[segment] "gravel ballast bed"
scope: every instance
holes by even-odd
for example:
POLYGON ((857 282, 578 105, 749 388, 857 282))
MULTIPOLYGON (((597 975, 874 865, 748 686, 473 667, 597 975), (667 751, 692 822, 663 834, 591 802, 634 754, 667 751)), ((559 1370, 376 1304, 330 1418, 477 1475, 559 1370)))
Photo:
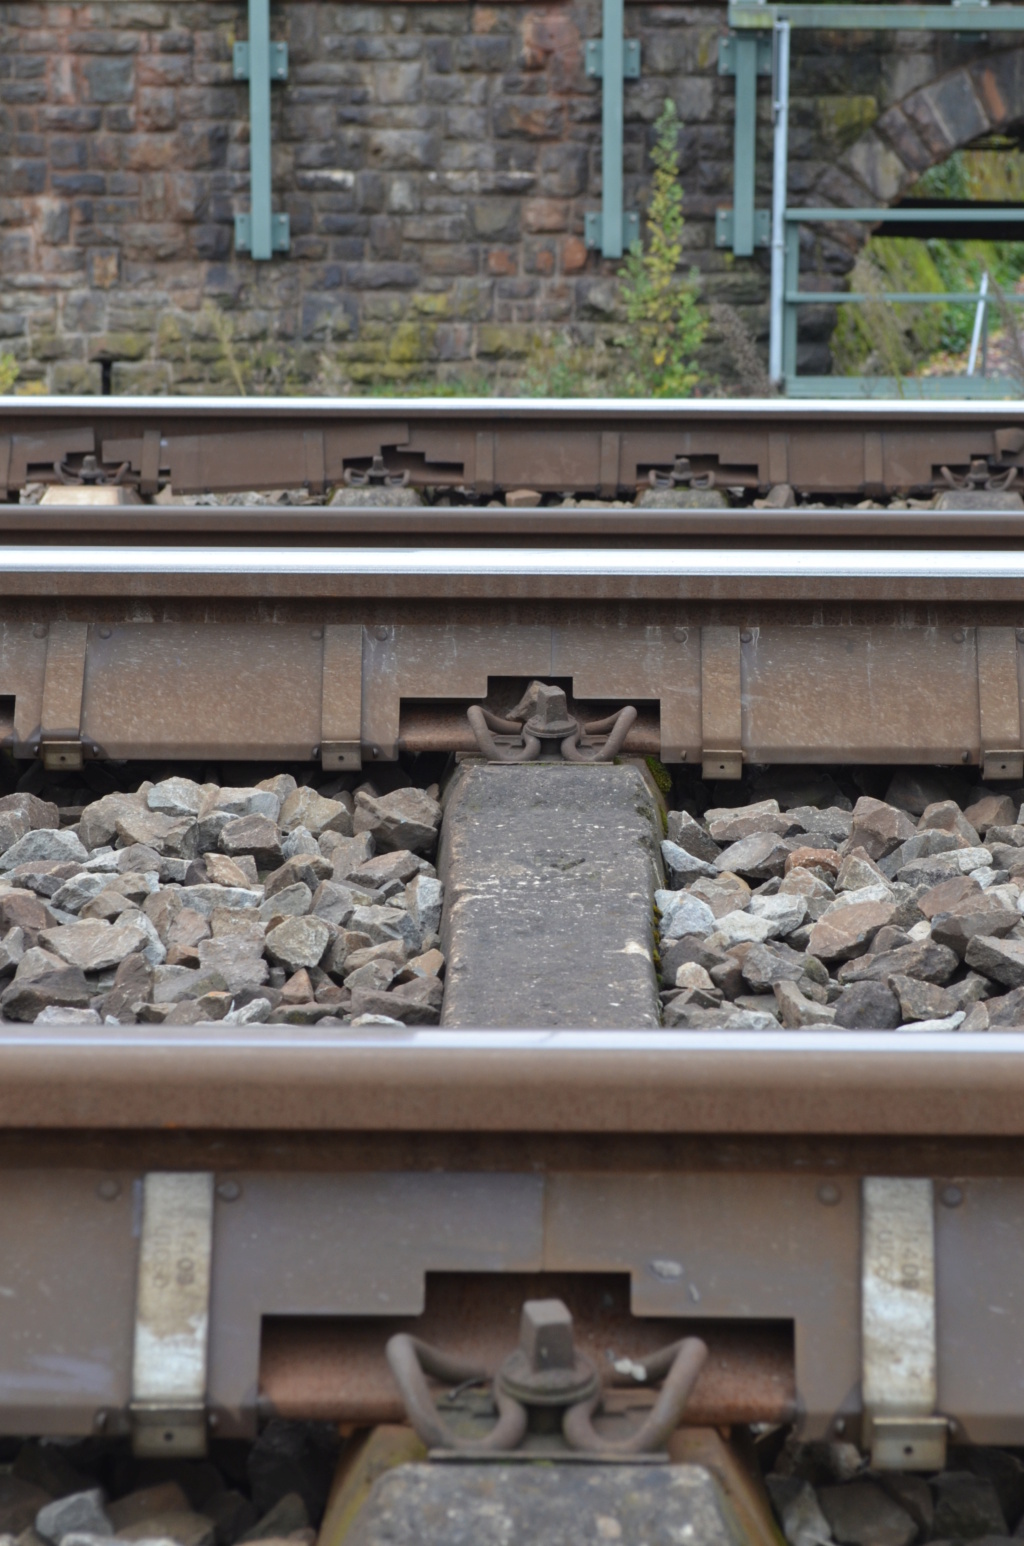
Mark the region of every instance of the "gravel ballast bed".
POLYGON ((441 815, 436 788, 399 787, 382 794, 368 781, 351 791, 339 782, 316 789, 285 772, 239 788, 174 775, 141 785, 132 793, 113 790, 83 807, 73 825, 62 825, 59 806, 21 789, 0 798, 0 1010, 5 1021, 105 1023, 367 1023, 437 1024, 443 993, 439 931, 442 893, 432 862, 441 815))
POLYGON ((1024 1025, 1024 817, 1020 792, 976 787, 957 801, 919 777, 896 775, 884 800, 864 793, 854 800, 834 788, 812 803, 801 800, 799 780, 792 780, 793 797, 749 798, 748 802, 670 811, 662 852, 668 884, 656 895, 664 1024, 672 1028, 798 1029, 834 1026, 850 1030, 1005 1031, 1024 1025))

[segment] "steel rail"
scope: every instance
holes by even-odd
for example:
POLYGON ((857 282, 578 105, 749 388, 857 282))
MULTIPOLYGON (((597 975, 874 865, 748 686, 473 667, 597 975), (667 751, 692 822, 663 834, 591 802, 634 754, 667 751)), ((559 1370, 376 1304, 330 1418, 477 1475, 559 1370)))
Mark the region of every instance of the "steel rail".
POLYGON ((334 1133, 736 1134, 957 1139, 1024 1136, 1024 1032, 972 1035, 886 1032, 456 1031, 425 1029, 377 1033, 293 1027, 227 1027, 216 1024, 192 1027, 3 1027, 0 1033, 0 1131, 153 1130, 334 1133))
POLYGON ((990 419, 1020 422, 1023 409, 1019 398, 1004 401, 873 399, 853 402, 830 399, 728 398, 650 399, 630 398, 558 398, 303 397, 131 396, 102 397, 96 396, 0 396, 0 427, 6 417, 44 425, 55 420, 199 419, 210 416, 219 421, 276 418, 283 420, 382 418, 409 414, 440 419, 483 418, 512 421, 531 418, 562 420, 582 417, 623 421, 721 419, 725 421, 815 420, 820 418, 841 422, 884 418, 892 422, 937 419, 990 419))
POLYGON ((631 507, 566 509, 558 506, 531 509, 443 506, 378 508, 273 505, 255 506, 160 506, 0 505, 0 533, 7 540, 75 539, 158 542, 179 536, 210 547, 221 541, 273 536, 279 543, 298 538, 332 541, 372 538, 375 543, 408 537, 543 540, 592 537, 627 542, 681 538, 711 542, 742 537, 762 542, 820 545, 832 541, 941 543, 964 540, 1024 546, 1024 513, 975 510, 866 511, 835 507, 773 511, 738 508, 711 512, 631 507))
POLYGON ((429 601, 507 600, 556 601, 824 601, 1014 603, 1024 602, 1024 549, 902 551, 897 549, 840 549, 642 548, 634 544, 628 548, 479 547, 231 547, 213 548, 7 545, 0 548, 0 597, 50 601, 146 599, 429 601))
POLYGON ((960 549, 813 549, 806 547, 767 550, 726 547, 628 550, 612 549, 532 549, 521 547, 448 547, 440 552, 430 547, 349 547, 343 549, 288 547, 47 547, 25 546, 0 548, 0 571, 7 575, 170 575, 367 575, 371 577, 426 577, 436 575, 473 575, 524 578, 602 577, 617 578, 729 578, 846 580, 1024 580, 1024 546, 990 552, 960 549))
POLYGON ((332 548, 50 547, 0 547, 0 575, 83 575, 312 575, 386 577, 490 576, 525 578, 605 577, 618 578, 737 578, 886 579, 1024 580, 1024 547, 989 552, 969 550, 772 549, 715 548, 685 549, 517 548, 332 548))
POLYGON ((55 585, 61 598, 270 598, 451 601, 475 599, 544 600, 700 600, 962 602, 983 605, 1024 600, 1024 549, 990 551, 953 549, 923 551, 706 548, 664 549, 396 547, 299 548, 49 547, 0 547, 0 595, 53 599, 55 585))

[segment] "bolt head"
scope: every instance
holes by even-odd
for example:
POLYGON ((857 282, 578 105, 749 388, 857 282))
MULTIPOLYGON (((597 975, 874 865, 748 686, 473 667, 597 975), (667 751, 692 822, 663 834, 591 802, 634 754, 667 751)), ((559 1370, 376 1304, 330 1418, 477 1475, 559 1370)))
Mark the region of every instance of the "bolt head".
POLYGON ((554 1369, 572 1369, 575 1357, 573 1342, 573 1325, 571 1313, 560 1299, 526 1301, 522 1311, 520 1329, 520 1346, 528 1361, 531 1371, 538 1372, 554 1369))

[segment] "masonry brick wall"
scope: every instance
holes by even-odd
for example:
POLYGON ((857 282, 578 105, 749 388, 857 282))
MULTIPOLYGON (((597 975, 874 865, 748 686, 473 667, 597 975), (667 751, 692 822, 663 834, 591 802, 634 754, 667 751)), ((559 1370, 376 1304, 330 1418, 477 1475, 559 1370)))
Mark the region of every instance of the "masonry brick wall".
MULTIPOLYGON (((233 214, 248 207, 248 88, 232 80, 231 44, 246 31, 242 4, 105 2, 90 4, 5 4, 0 12, 0 347, 17 357, 21 386, 80 393, 99 390, 98 352, 114 355, 116 391, 349 391, 434 378, 498 383, 552 370, 557 340, 586 351, 590 371, 614 390, 619 319, 615 268, 583 245, 583 212, 600 207, 600 86, 584 73, 584 40, 601 35, 600 0, 554 0, 550 3, 336 3, 332 0, 276 0, 271 26, 290 47, 290 80, 272 92, 274 205, 291 216, 292 251, 263 264, 233 251, 233 214)), ((910 33, 796 37, 793 81, 791 198, 886 203, 952 149, 1024 115, 1024 49, 910 33)), ((730 304, 751 336, 764 339, 767 295, 766 255, 739 261, 714 247, 714 209, 731 198, 733 82, 716 71, 724 5, 635 3, 627 7, 627 34, 642 39, 642 79, 626 85, 626 205, 644 205, 652 126, 666 94, 678 105, 688 261, 699 271, 706 300, 730 304)), ((805 240, 806 283, 831 288, 852 263, 852 231, 837 238, 817 233, 805 240)), ((801 346, 804 368, 826 369, 831 308, 806 316, 801 346)), ((735 354, 713 327, 704 365, 724 386, 736 380, 735 354)), ((760 99, 760 201, 769 202, 770 130, 766 82, 760 99)))

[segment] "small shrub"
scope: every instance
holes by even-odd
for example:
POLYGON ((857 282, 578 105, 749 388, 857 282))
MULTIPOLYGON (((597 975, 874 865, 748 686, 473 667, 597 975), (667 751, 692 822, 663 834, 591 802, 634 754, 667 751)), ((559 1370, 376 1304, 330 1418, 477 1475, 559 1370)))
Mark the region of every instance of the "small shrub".
POLYGON ((624 342, 630 362, 626 385, 631 394, 659 397, 689 396, 701 377, 694 359, 707 329, 697 298, 695 271, 685 278, 678 273, 682 256, 683 206, 677 145, 679 121, 674 102, 667 98, 655 125, 654 166, 646 226, 646 244, 638 242, 632 245, 618 276, 630 330, 624 342))

